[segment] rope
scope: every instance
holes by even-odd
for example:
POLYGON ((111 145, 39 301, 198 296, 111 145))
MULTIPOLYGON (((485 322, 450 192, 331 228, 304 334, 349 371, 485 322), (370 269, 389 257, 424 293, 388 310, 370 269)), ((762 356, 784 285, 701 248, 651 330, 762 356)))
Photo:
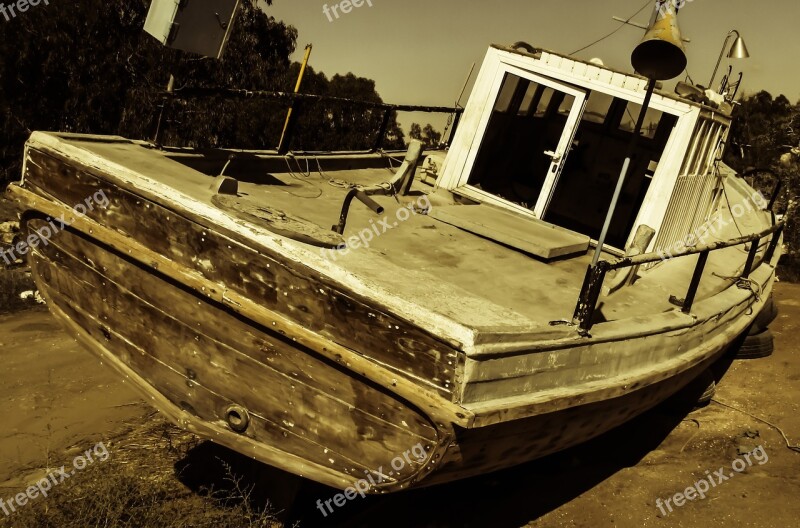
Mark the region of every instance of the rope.
POLYGON ((569 54, 574 55, 583 51, 609 38, 615 34, 624 27, 635 17, 639 14, 649 6, 651 5, 652 1, 648 0, 638 11, 629 17, 615 29, 611 32, 595 41, 569 54))
MULTIPOLYGON (((288 159, 291 156, 284 156, 285 161, 291 177, 296 180, 300 181, 304 183, 310 183, 318 189, 318 194, 314 196, 305 196, 297 194, 285 189, 281 189, 286 193, 299 198, 306 199, 316 199, 322 196, 325 192, 321 188, 312 182, 308 181, 307 177, 310 177, 310 169, 307 175, 303 174, 304 178, 301 178, 295 175, 294 171, 293 171, 288 159)), ((295 157, 295 160, 298 166, 298 170, 300 170, 302 175, 302 169, 295 157)))
POLYGON ((722 402, 716 399, 712 399, 712 402, 735 411, 739 412, 767 425, 780 433, 788 449, 800 453, 800 445, 792 445, 789 439, 783 430, 778 426, 764 419, 749 412, 733 406, 722 402))
POLYGON ((748 290, 752 293, 756 301, 760 302, 763 291, 760 285, 753 279, 748 277, 746 278, 743 277, 738 280, 737 285, 738 289, 748 290))

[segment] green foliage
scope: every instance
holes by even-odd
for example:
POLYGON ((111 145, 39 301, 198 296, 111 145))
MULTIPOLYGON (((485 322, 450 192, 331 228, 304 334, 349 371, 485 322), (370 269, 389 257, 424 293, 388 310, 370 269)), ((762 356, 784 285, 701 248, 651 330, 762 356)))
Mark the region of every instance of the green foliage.
POLYGON ((426 148, 438 148, 441 142, 442 133, 434 129, 434 127, 429 123, 424 128, 417 123, 413 123, 409 134, 411 138, 421 141, 426 148))
MULTIPOLYGON (((318 151, 335 150, 356 150, 373 148, 384 117, 384 110, 360 107, 349 103, 330 102, 318 103, 303 102, 294 106, 299 110, 298 124, 292 148, 318 151)), ((358 77, 351 73, 344 75, 334 75, 331 79, 309 67, 305 74, 302 92, 376 103, 383 103, 377 92, 374 80, 358 77)), ((390 117, 390 123, 383 146, 387 150, 405 148, 404 135, 397 122, 396 111, 390 117)), ((299 64, 291 67, 292 77, 296 77, 299 72, 299 64)))
POLYGON ((784 276, 794 280, 800 278, 800 224, 797 220, 797 208, 800 192, 800 159, 791 152, 800 145, 800 102, 794 106, 783 94, 774 98, 766 90, 742 99, 730 136, 730 145, 724 161, 740 173, 762 168, 747 179, 767 196, 771 194, 778 180, 782 182, 784 190, 776 204, 776 211, 781 212, 791 209, 785 236, 787 252, 782 262, 784 276))
MULTIPOLYGON (((142 30, 150 0, 87 0, 80 2, 54 2, 31 9, 9 22, 0 22, 0 179, 5 182, 19 178, 23 144, 33 130, 43 130, 118 135, 135 139, 152 139, 169 76, 174 74, 176 88, 186 86, 241 88, 256 90, 293 91, 299 67, 288 60, 296 45, 297 30, 267 15, 250 0, 243 1, 224 58, 220 61, 165 48, 142 30)), ((258 100, 238 101, 206 100, 170 101, 164 113, 162 142, 168 144, 196 147, 274 148, 278 143, 286 114, 286 104, 258 100)), ((303 114, 294 148, 323 149, 349 149, 371 145, 382 120, 380 112, 325 105, 303 114)), ((323 74, 311 74, 302 91, 380 101, 373 82, 350 74, 328 80, 323 74)), ((402 147, 402 133, 393 118, 393 146, 402 147)))

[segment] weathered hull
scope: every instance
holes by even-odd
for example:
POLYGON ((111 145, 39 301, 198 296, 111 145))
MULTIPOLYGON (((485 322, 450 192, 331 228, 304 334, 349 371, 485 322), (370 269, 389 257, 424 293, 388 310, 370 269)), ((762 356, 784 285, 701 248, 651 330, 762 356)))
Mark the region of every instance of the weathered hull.
MULTIPOLYGON (((219 228, 190 210, 175 211, 102 170, 51 153, 29 150, 24 184, 9 191, 21 205, 26 235, 39 231, 64 212, 70 225, 34 250, 29 257, 35 280, 54 313, 98 356, 118 370, 174 423, 270 465, 342 489, 371 474, 375 493, 449 481, 516 465, 588 440, 655 406, 687 384, 722 354, 726 346, 749 325, 763 301, 733 290, 711 303, 699 303, 694 322, 686 315, 655 314, 670 323, 626 339, 624 322, 606 324, 591 341, 579 336, 516 350, 464 353, 460 343, 437 336, 278 252, 255 246, 241 234, 219 228), (70 207, 102 190, 109 204, 76 216, 70 207), (391 465, 419 445, 425 454, 391 465)), ((769 289, 772 272, 766 269, 754 274, 769 289)))
MULTIPOLYGON (((145 270, 112 251, 72 232, 63 232, 46 247, 38 249, 30 258, 35 280, 54 311, 78 327, 96 351, 118 367, 142 389, 149 400, 159 395, 170 417, 181 424, 204 422, 211 438, 258 459, 332 485, 348 486, 354 477, 378 467, 388 467, 393 457, 422 442, 428 452, 438 441, 437 429, 418 410, 360 376, 297 346, 289 337, 281 336, 256 323, 239 318, 209 300, 190 293, 180 285, 145 270)), ((421 462, 392 477, 398 483, 414 477, 425 465, 421 462)), ((29 229, 44 221, 30 219, 29 229)))

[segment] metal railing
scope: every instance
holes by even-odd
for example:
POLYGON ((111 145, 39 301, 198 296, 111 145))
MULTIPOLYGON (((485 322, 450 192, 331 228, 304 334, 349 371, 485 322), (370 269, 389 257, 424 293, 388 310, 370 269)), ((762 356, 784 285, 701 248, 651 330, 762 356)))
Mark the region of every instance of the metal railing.
MULTIPOLYGON (((298 93, 237 89, 215 88, 185 87, 164 92, 164 101, 157 122, 154 143, 161 144, 161 139, 164 131, 162 125, 163 116, 172 100, 188 100, 200 98, 245 99, 262 99, 286 102, 287 108, 296 106, 297 102, 327 102, 347 104, 357 107, 383 110, 383 116, 381 124, 371 150, 375 152, 382 148, 394 112, 415 112, 453 114, 453 122, 448 141, 452 141, 458 127, 464 108, 456 107, 401 105, 357 100, 332 96, 298 93)), ((290 151, 298 116, 302 111, 302 105, 292 113, 286 128, 286 135, 279 150, 282 155, 290 151)))
MULTIPOLYGON (((740 237, 727 241, 693 247, 682 254, 669 258, 674 259, 700 255, 697 263, 685 298, 681 303, 681 311, 687 314, 691 312, 709 255, 715 251, 751 243, 742 273, 740 278, 748 278, 753 270, 756 258, 763 239, 771 235, 771 239, 761 262, 771 262, 785 227, 785 219, 760 233, 740 237)), ((611 271, 645 265, 665 260, 664 256, 658 252, 631 257, 625 257, 610 261, 601 261, 595 266, 588 267, 577 305, 572 319, 581 333, 587 335, 593 326, 595 313, 606 275, 611 271)))

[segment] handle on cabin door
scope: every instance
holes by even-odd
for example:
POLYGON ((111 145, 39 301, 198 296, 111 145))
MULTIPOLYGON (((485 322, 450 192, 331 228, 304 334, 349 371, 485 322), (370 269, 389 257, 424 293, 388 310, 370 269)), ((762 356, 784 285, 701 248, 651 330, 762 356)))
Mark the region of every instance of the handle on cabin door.
POLYGON ((549 157, 550 157, 554 163, 559 162, 562 156, 560 153, 553 151, 545 151, 544 154, 549 157))

